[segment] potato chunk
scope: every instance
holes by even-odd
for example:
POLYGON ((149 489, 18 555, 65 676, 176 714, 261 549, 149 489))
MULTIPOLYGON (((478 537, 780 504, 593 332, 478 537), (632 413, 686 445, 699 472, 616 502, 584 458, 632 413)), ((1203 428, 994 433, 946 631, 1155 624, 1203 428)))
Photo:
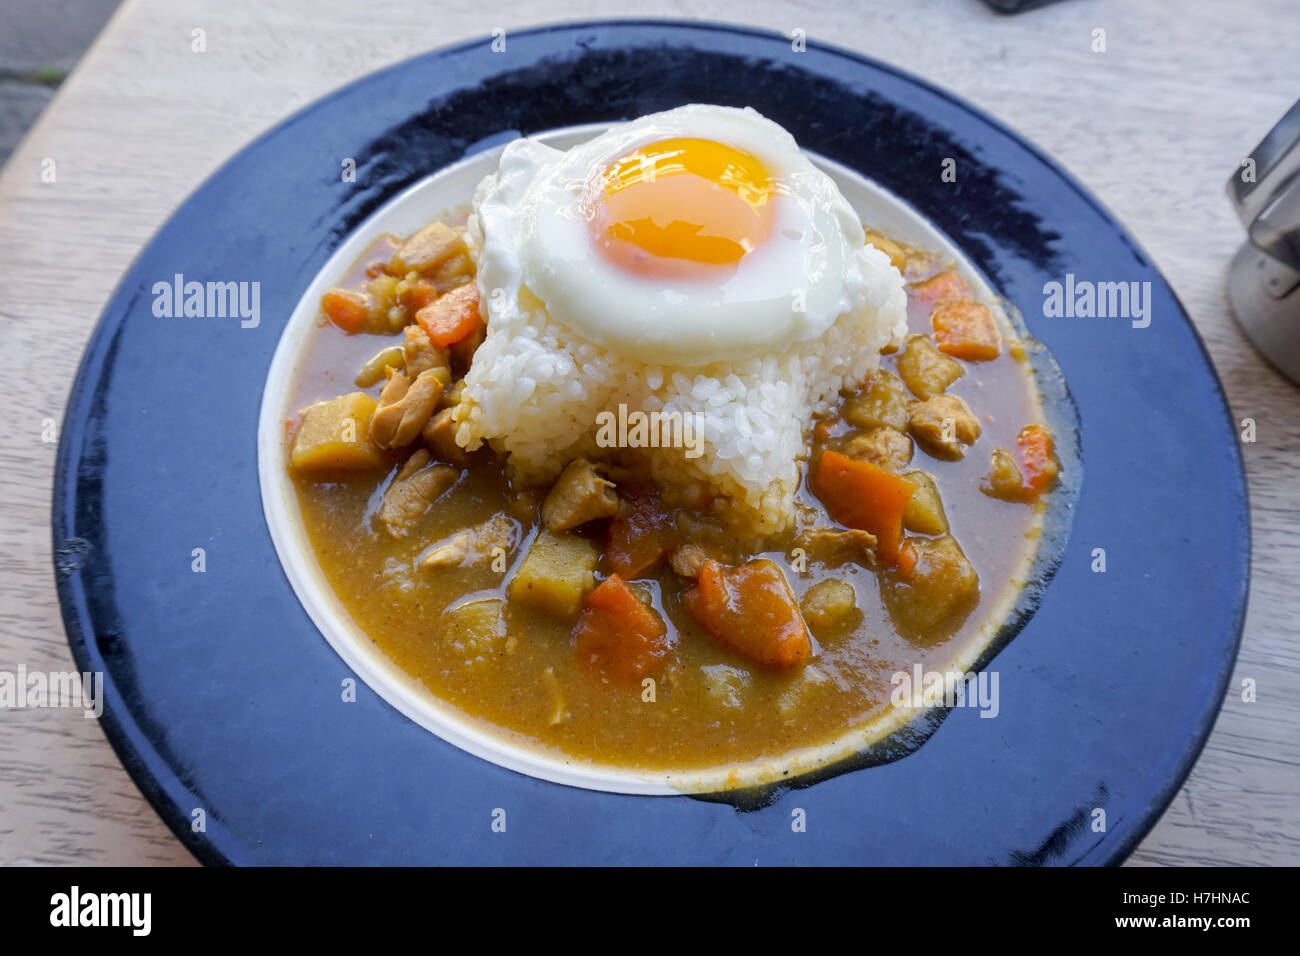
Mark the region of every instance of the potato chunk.
POLYGON ((904 475, 917 486, 917 490, 909 500, 904 512, 904 527, 908 530, 927 535, 935 535, 946 534, 950 528, 935 479, 929 473, 919 470, 911 470, 904 475))
POLYGON ((500 659, 507 653, 509 642, 507 625, 504 615, 504 603, 499 599, 491 598, 470 601, 453 607, 444 612, 440 621, 440 633, 443 639, 451 642, 451 646, 466 668, 473 670, 500 659))
POLYGON ((370 421, 377 404, 373 397, 362 392, 353 392, 332 400, 314 403, 301 410, 301 420, 293 436, 290 458, 292 468, 298 471, 362 470, 383 467, 387 461, 378 447, 371 442, 368 436, 370 421))
POLYGON ((864 429, 889 427, 901 430, 907 426, 907 397, 904 384, 893 374, 882 369, 873 374, 864 387, 845 401, 842 413, 844 420, 853 426, 864 429))
POLYGON ((936 538, 908 538, 904 547, 915 551, 916 563, 906 575, 899 569, 888 570, 881 578, 881 597, 895 625, 907 636, 913 639, 922 639, 936 627, 957 622, 973 607, 978 597, 979 583, 977 574, 955 539, 949 535, 936 538))
POLYGON ((964 457, 965 447, 975 442, 982 431, 978 421, 965 401, 959 397, 948 395, 937 395, 913 406, 909 417, 909 431, 933 456, 953 461, 964 457))
POLYGON ((508 590, 510 598, 533 606, 561 619, 573 619, 578 615, 584 594, 594 587, 594 574, 600 555, 598 547, 590 540, 570 535, 556 535, 544 529, 540 529, 521 565, 511 579, 508 590))
POLYGON ((944 393, 949 386, 965 373, 960 363, 939 351, 928 337, 918 334, 907 336, 905 347, 898 360, 899 373, 904 383, 917 397, 924 399, 944 393))
POLYGON ((466 253, 465 244, 459 232, 444 223, 435 222, 406 239, 394 254, 390 262, 390 271, 396 275, 404 275, 412 271, 428 274, 433 272, 440 265, 453 257, 466 253))
POLYGON ((829 578, 819 582, 808 590, 800 600, 801 613, 811 630, 819 637, 835 631, 857 613, 856 594, 851 584, 839 579, 829 578))
POLYGON ((991 455, 990 473, 982 480, 980 487, 982 492, 989 496, 1012 502, 1023 502, 1029 497, 1020 469, 1013 455, 1004 448, 995 447, 991 455))

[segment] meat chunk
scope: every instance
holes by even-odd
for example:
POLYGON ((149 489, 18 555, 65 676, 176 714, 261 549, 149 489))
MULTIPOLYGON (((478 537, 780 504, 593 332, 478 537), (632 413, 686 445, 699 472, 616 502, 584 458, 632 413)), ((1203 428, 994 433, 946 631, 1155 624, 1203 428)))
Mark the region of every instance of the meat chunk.
POLYGON ((922 637, 941 625, 957 623, 968 613, 978 599, 979 583, 977 574, 955 539, 949 535, 936 538, 908 538, 903 547, 912 551, 916 560, 907 573, 899 569, 887 571, 881 581, 881 596, 892 619, 901 632, 910 637, 922 637))
POLYGON ((577 458, 570 462, 559 476, 542 506, 542 518, 547 530, 559 534, 595 519, 612 517, 618 513, 619 498, 614 489, 614 484, 601 476, 592 462, 585 458, 577 458))
POLYGON ((379 523, 394 537, 404 537, 414 529, 433 502, 457 481, 461 473, 458 469, 444 465, 431 464, 427 450, 419 449, 405 463, 385 491, 377 515, 379 523))
POLYGON ((435 409, 443 388, 443 382, 435 368, 421 372, 412 382, 404 373, 390 370, 388 381, 380 395, 379 404, 370 421, 369 435, 374 444, 382 448, 404 447, 419 435, 435 409))
POLYGON ((713 556, 704 548, 698 544, 692 543, 687 543, 680 546, 672 552, 669 559, 670 565, 677 574, 685 578, 698 578, 704 563, 709 560, 714 560, 713 556))
POLYGON ((919 398, 924 399, 944 393, 949 386, 965 373, 960 363, 939 351, 928 337, 918 334, 907 336, 905 347, 898 360, 899 373, 907 387, 919 398))
POLYGON ((877 547, 877 539, 872 533, 859 529, 837 529, 815 528, 801 532, 795 541, 795 547, 802 549, 809 559, 828 566, 837 566, 848 561, 865 562, 869 553, 877 547))
POLYGON ((899 472, 909 464, 913 455, 913 441, 906 434, 892 427, 878 427, 858 434, 849 439, 843 447, 843 453, 849 457, 865 461, 869 461, 891 471, 899 472))
POLYGON ((959 397, 948 395, 936 395, 912 406, 909 419, 909 431, 933 456, 944 459, 955 460, 964 457, 965 447, 974 443, 982 432, 978 421, 966 402, 959 397))
POLYGON ((433 345, 428 336, 419 325, 409 325, 405 328, 403 347, 405 371, 408 379, 416 378, 425 371, 441 368, 445 370, 445 375, 440 377, 444 386, 450 385, 451 380, 449 351, 433 345))
POLYGON ((490 561, 498 548, 509 554, 520 540, 519 524, 504 514, 497 514, 488 520, 435 542, 417 562, 422 570, 451 567, 466 567, 490 561))
POLYGON ((453 420, 453 408, 444 408, 435 413, 426 423, 421 432, 422 439, 433 456, 438 460, 464 466, 468 459, 468 454, 455 440, 457 426, 453 420))

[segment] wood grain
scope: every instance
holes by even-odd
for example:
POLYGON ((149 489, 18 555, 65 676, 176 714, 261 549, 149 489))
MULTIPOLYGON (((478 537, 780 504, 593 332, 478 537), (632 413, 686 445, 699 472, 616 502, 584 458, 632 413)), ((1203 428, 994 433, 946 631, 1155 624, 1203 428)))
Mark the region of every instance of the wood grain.
MULTIPOLYGON (((975 0, 858 3, 837 8, 762 0, 748 4, 661 2, 655 14, 745 21, 787 33, 795 28, 896 64, 966 97, 1023 133, 1079 177, 1132 230, 1171 281, 1212 353, 1236 416, 1257 419, 1259 442, 1244 447, 1253 510, 1254 574, 1249 617, 1234 684, 1253 677, 1259 689, 1254 704, 1229 694, 1208 747, 1177 799, 1130 860, 1135 864, 1300 864, 1300 696, 1290 692, 1300 675, 1300 616, 1294 596, 1300 562, 1300 392, 1261 361, 1238 332, 1224 302, 1223 270, 1243 235, 1224 196, 1224 180, 1294 99, 1300 27, 1288 0, 1257 0, 1232 12, 1216 0, 1135 3, 1073 0, 1013 18, 996 15, 975 0), (1093 28, 1106 29, 1106 53, 1090 50, 1093 28)), ((336 86, 415 53, 504 27, 508 31, 547 21, 623 15, 627 5, 556 0, 389 1, 382 16, 354 0, 229 0, 219 5, 189 0, 128 0, 0 174, 0 394, 10 414, 0 434, 0 668, 71 669, 71 660, 56 607, 48 527, 54 445, 41 440, 43 419, 59 420, 78 355, 119 275, 168 213, 222 161, 260 131, 336 86), (57 162, 56 183, 41 183, 41 161, 57 162), (206 30, 207 52, 190 51, 194 28, 206 30)), ((0 863, 184 863, 193 861, 138 793, 96 725, 75 710, 0 711, 0 863)))

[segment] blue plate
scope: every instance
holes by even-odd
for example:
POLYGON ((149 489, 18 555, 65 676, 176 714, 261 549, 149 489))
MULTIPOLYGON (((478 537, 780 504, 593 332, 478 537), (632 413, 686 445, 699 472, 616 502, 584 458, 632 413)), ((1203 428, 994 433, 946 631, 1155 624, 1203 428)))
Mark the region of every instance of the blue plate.
POLYGON ((1020 137, 948 94, 868 58, 810 42, 800 53, 781 35, 701 23, 625 22, 562 25, 507 35, 505 52, 491 52, 491 38, 423 55, 357 81, 287 120, 231 159, 174 214, 125 275, 96 328, 71 393, 57 463, 52 524, 61 607, 78 666, 105 673, 104 730, 135 781, 185 845, 207 863, 587 863, 1098 864, 1122 860, 1171 800, 1206 740, 1226 688, 1242 625, 1248 582, 1247 498, 1234 427, 1208 356, 1171 289, 1135 242, 1082 187, 1020 137), (280 331, 301 294, 343 237, 384 201, 437 168, 521 133, 632 117, 694 101, 751 106, 788 128, 804 147, 862 172, 904 198, 959 244, 1055 355, 1077 404, 1085 472, 1061 566, 1023 632, 997 655, 1002 707, 996 720, 981 720, 974 708, 955 708, 925 745, 901 760, 831 777, 743 812, 722 802, 583 791, 525 777, 465 754, 403 717, 361 685, 356 703, 340 703, 347 668, 311 624, 282 573, 261 514, 255 444, 261 390, 280 331), (153 286, 180 273, 188 280, 261 282, 261 322, 155 316, 153 286), (1149 283, 1150 322, 1048 315, 1044 286, 1073 280, 1149 283), (340 182, 345 157, 356 159, 357 182, 340 182), (957 183, 940 178, 944 159, 956 159, 957 183), (806 833, 791 828, 794 809, 806 812, 806 833), (1107 571, 1093 572, 1096 548, 1105 548, 1107 571), (206 571, 193 570, 193 549, 204 548, 206 571))

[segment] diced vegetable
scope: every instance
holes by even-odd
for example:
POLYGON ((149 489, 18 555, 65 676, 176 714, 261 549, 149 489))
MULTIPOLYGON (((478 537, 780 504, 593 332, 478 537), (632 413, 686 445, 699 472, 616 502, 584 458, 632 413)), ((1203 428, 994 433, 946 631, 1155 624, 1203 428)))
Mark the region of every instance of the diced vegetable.
POLYGON ((398 302, 413 315, 421 309, 435 301, 439 294, 439 289, 431 280, 420 278, 413 281, 402 280, 398 286, 398 302))
POLYGON ((906 505, 915 491, 915 485, 907 479, 869 462, 852 459, 828 449, 822 453, 813 475, 812 488, 835 520, 847 526, 867 531, 876 536, 878 553, 885 563, 896 562, 906 505))
POLYGON ((933 535, 945 534, 950 529, 935 480, 929 473, 919 470, 904 472, 905 477, 912 481, 916 487, 916 491, 908 503, 904 512, 903 522, 906 529, 920 534, 933 535))
POLYGON ((752 679, 749 673, 743 669, 724 664, 702 666, 701 671, 704 677, 706 691, 710 699, 714 702, 728 708, 739 708, 743 706, 750 690, 752 679))
POLYGON ((358 387, 365 388, 372 386, 385 379, 389 368, 402 368, 405 362, 405 357, 402 347, 393 346, 381 350, 365 363, 361 367, 353 381, 358 387))
POLYGON ((540 528, 527 554, 509 583, 508 592, 511 599, 536 607, 561 619, 573 619, 579 612, 584 594, 594 586, 594 572, 599 559, 599 549, 589 540, 571 535, 555 535, 540 528))
POLYGON ((1024 484, 1020 469, 1013 455, 1004 448, 994 447, 991 456, 990 472, 982 481, 980 487, 982 492, 991 497, 1013 502, 1024 502, 1032 496, 1024 484))
POLYGON ((907 398, 904 385, 897 377, 888 371, 881 370, 874 373, 863 389, 846 400, 843 407, 843 417, 846 422, 860 428, 890 427, 901 430, 907 426, 907 398))
POLYGON ((655 489, 630 487, 622 490, 620 511, 610 523, 606 553, 606 561, 610 571, 627 580, 634 579, 663 559, 681 540, 677 525, 655 489))
POLYGON ((671 648, 665 625, 656 612, 646 605, 617 574, 609 577, 587 595, 573 633, 576 661, 590 672, 626 686, 635 686, 644 678, 655 673, 671 648))
POLYGON ((965 447, 974 443, 981 433, 981 426, 966 402, 958 396, 944 394, 934 396, 912 406, 909 418, 909 431, 930 454, 941 459, 956 460, 964 457, 965 447))
POLYGON ((460 253, 449 258, 439 265, 433 272, 433 279, 438 290, 445 293, 467 282, 474 277, 474 265, 467 253, 460 253))
POLYGON ((941 303, 930 318, 937 347, 943 353, 971 362, 986 361, 996 358, 1000 354, 1002 338, 993 315, 987 307, 971 299, 951 299, 941 303))
POLYGON ((479 311, 479 300, 477 283, 467 283, 441 296, 416 314, 417 321, 427 334, 434 345, 443 348, 451 346, 477 331, 483 324, 479 311))
POLYGON ((390 271, 397 275, 404 275, 411 271, 428 273, 450 258, 465 252, 464 241, 459 232, 443 222, 434 222, 406 239, 390 259, 390 271))
POLYGON ((438 376, 444 388, 451 383, 450 360, 448 350, 433 345, 424 331, 418 325, 409 325, 404 330, 403 346, 404 368, 408 378, 414 379, 423 372, 441 368, 445 374, 438 376))
POLYGON ((1054 485, 1059 475, 1060 467, 1054 451, 1054 442, 1048 430, 1039 425, 1029 425, 1022 429, 1017 440, 1023 467, 1025 484, 1037 494, 1047 491, 1054 485))
POLYGON ((377 404, 373 397, 361 392, 354 392, 332 400, 315 403, 302 409, 300 422, 294 434, 290 454, 291 465, 296 471, 313 472, 336 470, 360 470, 384 467, 389 461, 368 437, 369 422, 377 404))
POLYGON ((1005 449, 995 448, 992 454, 990 471, 981 484, 981 489, 986 495, 1014 502, 1031 502, 1054 485, 1059 475, 1060 466, 1054 451, 1054 444, 1050 433, 1040 425, 1029 425, 1020 431, 1017 442, 1020 463, 1005 449))
POLYGON ((696 585, 683 593, 682 600, 689 613, 713 638, 733 652, 763 666, 778 670, 789 670, 804 664, 812 655, 811 639, 794 595, 779 567, 769 560, 759 559, 737 567, 725 566, 713 560, 705 561, 696 585))
POLYGON ((321 307, 330 322, 345 332, 351 334, 359 332, 365 324, 370 312, 370 302, 362 292, 337 288, 332 288, 322 296, 321 307))
POLYGON ((939 352, 929 338, 923 335, 913 334, 906 337, 906 344, 898 359, 898 370, 903 381, 916 396, 923 399, 942 394, 950 385, 964 374, 964 369, 956 360, 939 352))
POLYGON ((844 624, 856 616, 857 610, 855 589, 847 582, 834 578, 827 578, 810 587, 800 601, 801 612, 809 627, 820 637, 834 632, 844 624))
POLYGON ((439 623, 440 636, 451 643, 455 652, 467 668, 474 669, 496 661, 505 655, 508 645, 508 629, 504 614, 504 602, 498 598, 488 598, 462 603, 444 612, 439 623))
POLYGON ((933 306, 946 299, 953 298, 970 297, 970 291, 963 279, 953 271, 947 271, 920 282, 910 285, 910 295, 914 301, 933 306))
POLYGON ((977 600, 979 588, 978 576, 954 538, 946 535, 936 538, 908 538, 905 549, 916 553, 916 563, 907 576, 897 570, 887 571, 881 581, 881 597, 895 625, 907 636, 914 639, 944 623, 952 621, 969 612, 977 600))

